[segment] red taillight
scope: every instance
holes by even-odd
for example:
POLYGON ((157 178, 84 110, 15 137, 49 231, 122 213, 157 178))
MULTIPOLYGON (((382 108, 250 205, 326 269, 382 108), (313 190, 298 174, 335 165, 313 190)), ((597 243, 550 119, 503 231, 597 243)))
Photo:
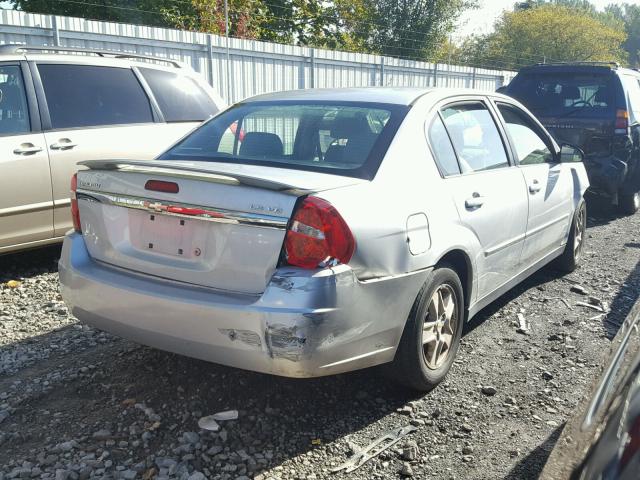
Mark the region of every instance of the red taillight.
POLYGON ((77 198, 76 194, 77 188, 77 173, 72 176, 71 183, 71 214, 73 223, 73 227, 75 231, 80 233, 82 232, 81 227, 79 210, 77 198))
POLYGON ((627 110, 619 109, 616 113, 615 129, 620 130, 624 129, 626 131, 629 125, 629 115, 627 110))
POLYGON ((148 180, 145 185, 145 189, 148 190, 175 194, 179 192, 179 187, 177 183, 173 182, 157 180, 148 180))
POLYGON ((355 240, 347 224, 335 208, 328 202, 319 198, 310 196, 304 199, 296 210, 285 239, 285 246, 286 260, 288 264, 305 268, 316 268, 322 263, 334 259, 346 264, 351 258, 355 249, 355 240))

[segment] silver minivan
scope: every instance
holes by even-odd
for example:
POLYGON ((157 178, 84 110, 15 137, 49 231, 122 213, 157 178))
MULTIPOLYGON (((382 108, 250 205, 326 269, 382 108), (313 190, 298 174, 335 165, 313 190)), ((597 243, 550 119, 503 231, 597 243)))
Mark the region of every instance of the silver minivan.
POLYGON ((223 106, 222 100, 195 72, 181 63, 126 54, 47 47, 43 49, 18 45, 3 45, 0 51, 0 253, 62 241, 65 232, 71 228, 69 178, 76 171, 79 160, 125 157, 132 159, 152 159, 204 120, 218 112, 223 106))

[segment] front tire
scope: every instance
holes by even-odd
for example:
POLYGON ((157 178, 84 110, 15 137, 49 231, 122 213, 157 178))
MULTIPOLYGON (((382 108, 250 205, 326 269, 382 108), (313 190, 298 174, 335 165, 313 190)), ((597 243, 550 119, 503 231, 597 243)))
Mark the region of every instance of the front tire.
POLYGON ((400 383, 413 389, 425 392, 431 390, 444 379, 452 364, 458 350, 465 317, 463 290, 460 280, 456 272, 446 266, 434 270, 432 277, 421 290, 409 315, 392 367, 394 378, 400 383))
POLYGON ((636 213, 640 207, 640 192, 635 192, 631 194, 619 194, 618 201, 618 205, 620 210, 624 213, 628 215, 632 215, 636 213))
POLYGON ((577 269, 582 259, 586 240, 586 222, 587 218, 586 211, 586 204, 582 198, 575 211, 568 240, 563 253, 557 260, 557 264, 560 270, 565 273, 570 273, 577 269))

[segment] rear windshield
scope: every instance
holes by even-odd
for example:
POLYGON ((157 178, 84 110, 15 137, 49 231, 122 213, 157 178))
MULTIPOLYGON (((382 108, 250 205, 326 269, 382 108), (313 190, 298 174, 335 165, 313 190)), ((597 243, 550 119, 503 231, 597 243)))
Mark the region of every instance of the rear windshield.
POLYGON ((540 115, 569 116, 600 116, 615 112, 615 87, 613 75, 602 73, 592 73, 586 74, 545 72, 537 73, 521 72, 508 88, 509 95, 519 100, 533 112, 540 115))
POLYGON ((404 106, 355 102, 323 103, 283 101, 277 102, 255 102, 240 104, 211 119, 163 155, 159 159, 204 161, 261 165, 331 173, 362 178, 373 178, 392 139, 408 108, 404 106))

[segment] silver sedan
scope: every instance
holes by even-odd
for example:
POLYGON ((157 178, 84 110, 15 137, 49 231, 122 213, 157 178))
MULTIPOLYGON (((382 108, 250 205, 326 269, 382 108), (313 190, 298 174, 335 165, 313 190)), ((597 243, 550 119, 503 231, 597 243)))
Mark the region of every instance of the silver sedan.
POLYGON ((583 195, 588 185, 580 151, 566 144, 560 148, 525 107, 505 96, 464 90, 367 88, 285 92, 254 97, 225 110, 180 141, 154 161, 105 160, 82 162, 87 168, 72 179, 74 229, 65 239, 59 270, 63 296, 75 316, 97 327, 147 345, 235 367, 291 377, 323 376, 388 363, 396 379, 416 389, 430 390, 444 378, 456 355, 464 323, 490 302, 551 261, 566 272, 576 268, 582 257, 586 216, 583 195))

